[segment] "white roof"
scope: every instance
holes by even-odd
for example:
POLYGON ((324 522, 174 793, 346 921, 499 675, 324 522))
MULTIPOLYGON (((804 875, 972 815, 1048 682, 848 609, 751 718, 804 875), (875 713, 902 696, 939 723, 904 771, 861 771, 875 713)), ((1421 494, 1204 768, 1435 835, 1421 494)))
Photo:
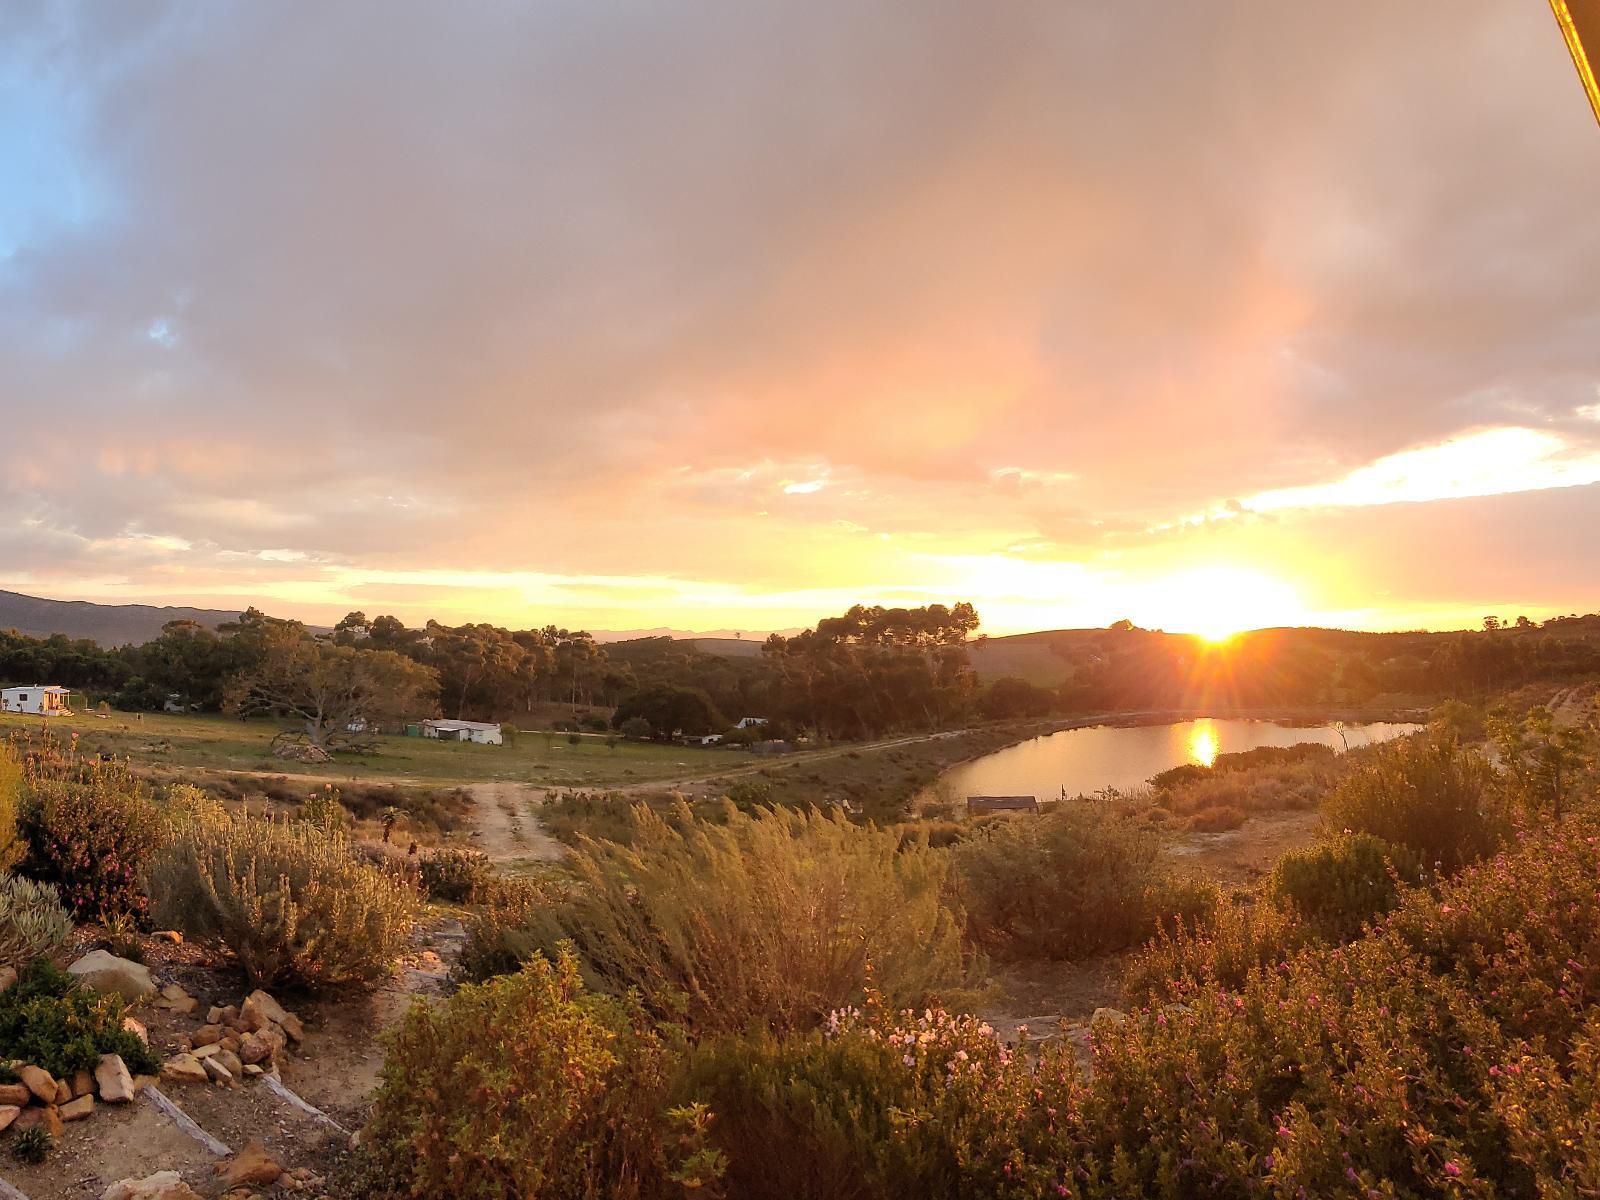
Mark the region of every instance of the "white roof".
POLYGON ((460 720, 430 719, 422 723, 436 729, 453 730, 499 730, 502 726, 498 723, 477 722, 460 720))
POLYGON ((24 691, 33 691, 68 694, 71 689, 55 685, 15 685, 0 690, 6 693, 24 691))

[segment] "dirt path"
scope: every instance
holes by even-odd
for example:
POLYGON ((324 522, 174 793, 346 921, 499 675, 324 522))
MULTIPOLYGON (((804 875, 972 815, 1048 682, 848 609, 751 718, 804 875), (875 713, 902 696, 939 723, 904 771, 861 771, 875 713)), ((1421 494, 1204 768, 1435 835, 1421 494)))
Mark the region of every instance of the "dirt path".
POLYGON ((469 789, 474 799, 471 831, 468 836, 474 847, 486 853, 492 861, 515 868, 518 864, 560 861, 564 854, 564 847, 546 833, 539 819, 538 811, 543 802, 544 789, 531 784, 511 782, 492 782, 471 785, 469 789))

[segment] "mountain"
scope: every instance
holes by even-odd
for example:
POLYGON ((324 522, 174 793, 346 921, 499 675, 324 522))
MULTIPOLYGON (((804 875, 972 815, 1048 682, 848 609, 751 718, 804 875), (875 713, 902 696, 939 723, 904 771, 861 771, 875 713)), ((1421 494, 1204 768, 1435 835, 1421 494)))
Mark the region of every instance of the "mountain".
POLYGON ((160 636, 162 625, 172 620, 192 620, 209 627, 239 618, 239 611, 231 611, 135 604, 111 605, 82 601, 60 601, 0 590, 0 630, 14 629, 33 638, 62 634, 74 639, 87 638, 107 647, 146 642, 160 636))

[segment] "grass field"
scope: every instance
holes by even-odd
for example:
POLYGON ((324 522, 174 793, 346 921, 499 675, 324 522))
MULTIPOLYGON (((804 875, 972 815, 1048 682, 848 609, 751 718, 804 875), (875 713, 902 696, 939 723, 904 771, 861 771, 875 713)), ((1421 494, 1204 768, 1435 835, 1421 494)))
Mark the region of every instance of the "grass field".
POLYGON ((553 787, 607 788, 737 769, 767 761, 749 752, 623 742, 608 748, 604 735, 585 735, 573 746, 564 734, 520 733, 512 745, 490 746, 402 737, 380 737, 374 753, 336 755, 332 764, 304 764, 272 757, 269 744, 285 723, 268 719, 241 720, 209 715, 131 714, 115 712, 104 718, 84 713, 63 719, 0 713, 0 736, 47 727, 60 737, 78 734, 80 752, 116 754, 137 763, 179 770, 254 772, 321 778, 381 779, 436 784, 514 781, 553 787))

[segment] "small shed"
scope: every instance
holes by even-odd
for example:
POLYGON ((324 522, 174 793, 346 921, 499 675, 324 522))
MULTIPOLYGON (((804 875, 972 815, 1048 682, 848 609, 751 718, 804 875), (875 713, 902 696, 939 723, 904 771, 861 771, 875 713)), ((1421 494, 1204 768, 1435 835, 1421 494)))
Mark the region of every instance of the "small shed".
POLYGON ((1037 797, 1029 795, 1016 796, 967 796, 967 807, 969 814, 976 815, 999 812, 1039 812, 1037 797))
POLYGON ((768 724, 768 719, 764 717, 745 716, 739 719, 734 728, 740 730, 755 728, 768 724))
POLYGON ((502 726, 498 723, 491 723, 440 719, 421 722, 421 733, 424 738, 498 745, 502 744, 502 726))
POLYGON ((48 716, 61 715, 70 715, 69 701, 70 689, 53 685, 30 685, 0 689, 0 711, 48 716))

